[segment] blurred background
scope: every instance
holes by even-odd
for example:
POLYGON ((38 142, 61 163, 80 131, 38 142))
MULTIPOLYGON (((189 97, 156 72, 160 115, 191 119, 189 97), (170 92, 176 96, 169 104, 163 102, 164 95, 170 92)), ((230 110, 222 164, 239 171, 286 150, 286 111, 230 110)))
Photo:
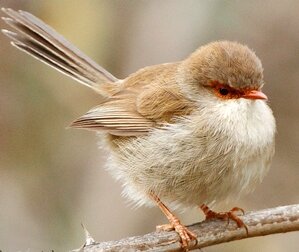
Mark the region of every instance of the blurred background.
MULTIPOLYGON (((10 46, 8 39, 0 33, 0 251, 66 251, 80 247, 84 241, 84 232, 79 223, 84 223, 96 241, 112 240, 153 231, 157 224, 166 223, 166 219, 158 209, 131 209, 121 195, 121 185, 113 180, 103 167, 107 154, 98 149, 96 135, 92 132, 65 128, 75 119, 97 104, 100 99, 94 92, 10 46)), ((269 174, 255 192, 230 205, 220 205, 218 210, 226 210, 237 205, 249 210, 299 203, 299 85, 299 1, 270 0, 266 1, 174 0, 170 1, 104 0, 65 1, 1 0, 0 6, 29 11, 49 24, 116 76, 122 78, 144 66, 184 59, 199 46, 211 41, 223 39, 242 42, 254 49, 264 64, 266 85, 263 89, 270 99, 270 104, 276 116, 278 128, 276 154, 269 174)), ((203 249, 208 252, 221 251, 299 251, 299 233, 294 232, 233 242, 203 249)), ((203 220, 203 215, 196 209, 179 215, 186 224, 203 220)), ((8 28, 1 19, 1 28, 8 28)))

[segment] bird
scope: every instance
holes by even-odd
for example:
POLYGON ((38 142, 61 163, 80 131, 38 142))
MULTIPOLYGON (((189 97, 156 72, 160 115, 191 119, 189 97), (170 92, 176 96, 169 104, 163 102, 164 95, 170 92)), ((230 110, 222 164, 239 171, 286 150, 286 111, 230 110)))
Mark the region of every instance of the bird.
POLYGON ((107 162, 107 168, 111 175, 122 184, 124 196, 137 206, 158 206, 170 222, 157 228, 161 230, 175 230, 180 237, 183 250, 187 250, 192 241, 197 239, 196 234, 187 228, 172 211, 178 209, 184 210, 198 206, 208 218, 220 218, 233 219, 239 227, 246 227, 236 212, 244 210, 236 207, 227 212, 216 213, 208 207, 219 202, 237 199, 242 195, 253 191, 257 184, 261 182, 269 169, 274 154, 276 126, 274 115, 267 102, 267 96, 261 91, 264 84, 262 63, 253 50, 247 46, 237 42, 224 40, 211 42, 201 46, 185 59, 177 62, 148 66, 143 68, 123 79, 119 79, 80 51, 52 28, 30 13, 22 10, 16 11, 9 8, 1 8, 7 16, 2 18, 14 31, 2 29, 3 33, 10 38, 12 45, 38 59, 95 91, 103 98, 102 102, 74 121, 70 127, 96 131, 100 138, 100 145, 108 149, 109 155, 107 162))

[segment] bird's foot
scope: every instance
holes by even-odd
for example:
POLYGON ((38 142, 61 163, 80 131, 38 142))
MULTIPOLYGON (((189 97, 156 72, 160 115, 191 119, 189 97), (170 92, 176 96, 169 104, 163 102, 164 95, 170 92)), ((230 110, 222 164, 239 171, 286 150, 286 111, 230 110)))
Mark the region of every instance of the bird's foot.
POLYGON ((175 217, 173 217, 170 221, 170 223, 168 224, 160 225, 156 227, 156 230, 159 231, 170 231, 174 230, 177 232, 181 239, 182 247, 185 251, 188 251, 188 247, 189 243, 193 240, 197 241, 197 238, 195 234, 191 231, 186 228, 188 227, 186 227, 180 223, 179 219, 175 217))
POLYGON ((184 251, 188 251, 188 247, 191 241, 195 239, 195 245, 193 245, 194 247, 197 243, 197 238, 195 234, 189 230, 183 225, 182 225, 180 221, 169 209, 160 199, 157 195, 150 191, 149 195, 157 204, 158 206, 165 215, 169 221, 169 224, 161 225, 156 227, 157 231, 169 231, 174 230, 177 232, 181 239, 182 248, 184 251))
POLYGON ((245 212, 242 208, 236 207, 233 208, 227 212, 215 212, 210 209, 207 205, 204 204, 200 206, 201 209, 204 213, 206 217, 206 219, 210 219, 215 218, 229 221, 230 219, 234 221, 240 229, 241 228, 245 228, 247 234, 248 236, 248 228, 243 221, 239 218, 237 214, 238 212, 243 214, 243 216, 245 212))

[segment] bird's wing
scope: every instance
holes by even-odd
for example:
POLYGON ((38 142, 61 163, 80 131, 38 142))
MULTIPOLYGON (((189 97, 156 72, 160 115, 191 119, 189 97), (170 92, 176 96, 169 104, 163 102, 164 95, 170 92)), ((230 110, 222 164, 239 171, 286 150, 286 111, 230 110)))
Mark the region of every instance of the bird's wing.
POLYGON ((107 101, 92 109, 82 116, 73 122, 70 127, 87 129, 89 130, 104 131, 117 136, 133 136, 142 135, 148 133, 151 129, 155 127, 155 122, 152 120, 141 115, 136 109, 136 102, 135 104, 136 94, 129 92, 121 92, 114 96, 107 101))
POLYGON ((192 104, 181 95, 178 89, 172 86, 158 86, 152 83, 151 85, 128 88, 120 92, 107 101, 87 113, 75 121, 70 127, 83 128, 94 130, 103 130, 108 132, 113 135, 124 136, 134 136, 146 134, 154 128, 159 127, 165 123, 173 122, 175 118, 186 115, 191 113, 193 108, 192 104))
POLYGON ((167 122, 168 123, 173 121, 178 117, 187 115, 191 113, 194 108, 194 104, 184 96, 176 85, 170 85, 161 86, 153 85, 148 86, 145 90, 138 95, 136 103, 136 107, 138 112, 144 117, 152 120, 159 124, 167 122))
POLYGON ((61 72, 71 77, 81 83, 93 89, 99 93, 105 95, 104 91, 101 87, 101 84, 109 82, 115 82, 119 80, 92 60, 69 42, 61 35, 42 21, 30 13, 23 11, 17 11, 7 8, 2 8, 2 11, 6 13, 9 17, 1 17, 5 22, 15 30, 15 32, 4 30, 1 31, 12 40, 11 44, 21 50, 49 65, 61 72))

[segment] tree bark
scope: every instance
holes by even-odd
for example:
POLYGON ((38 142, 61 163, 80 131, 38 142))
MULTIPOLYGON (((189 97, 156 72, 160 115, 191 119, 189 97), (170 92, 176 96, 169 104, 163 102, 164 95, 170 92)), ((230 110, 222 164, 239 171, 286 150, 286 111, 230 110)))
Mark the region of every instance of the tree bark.
MULTIPOLYGON (((189 250, 197 249, 231 241, 266 235, 295 231, 299 231, 299 204, 296 205, 282 206, 274 208, 261 210, 247 213, 241 217, 248 229, 248 234, 247 236, 245 228, 238 228, 233 221, 229 222, 225 220, 213 219, 206 220, 202 222, 193 224, 187 227, 197 235, 197 243, 190 244, 189 250)), ((86 230, 86 243, 79 249, 74 251, 88 252, 117 251, 173 251, 181 251, 180 239, 175 231, 165 232, 154 232, 140 236, 136 236, 123 239, 117 241, 99 242, 95 242, 86 230)))

